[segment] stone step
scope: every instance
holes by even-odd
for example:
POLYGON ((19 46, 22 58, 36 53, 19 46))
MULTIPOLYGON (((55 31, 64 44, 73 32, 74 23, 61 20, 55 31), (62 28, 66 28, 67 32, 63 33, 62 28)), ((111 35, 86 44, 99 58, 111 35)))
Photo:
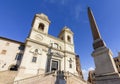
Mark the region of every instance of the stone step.
POLYGON ((13 84, 14 79, 17 74, 18 71, 12 71, 6 70, 8 71, 1 71, 0 74, 0 84, 13 84))
POLYGON ((55 76, 54 78, 53 74, 49 74, 51 75, 43 76, 36 76, 28 78, 27 78, 20 80, 14 82, 14 84, 56 84, 54 83, 53 83, 55 79, 54 80, 55 76))
POLYGON ((49 74, 42 76, 38 75, 40 76, 36 76, 24 79, 20 80, 14 82, 14 84, 89 84, 81 78, 70 73, 69 73, 66 75, 62 73, 51 73, 53 74, 49 74))

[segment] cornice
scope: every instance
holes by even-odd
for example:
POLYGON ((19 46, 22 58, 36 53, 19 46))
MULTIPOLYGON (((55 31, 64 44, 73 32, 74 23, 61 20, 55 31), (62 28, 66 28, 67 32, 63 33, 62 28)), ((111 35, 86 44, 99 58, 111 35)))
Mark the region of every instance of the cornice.
POLYGON ((8 41, 9 41, 20 44, 25 44, 22 42, 18 41, 7 38, 3 37, 0 36, 0 40, 1 39, 8 41))
POLYGON ((42 14, 36 14, 36 17, 38 17, 42 19, 43 20, 47 21, 48 23, 52 23, 51 22, 45 14, 41 13, 42 14))
POLYGON ((40 42, 29 38, 28 37, 26 43, 28 41, 36 43, 44 46, 48 48, 50 48, 51 47, 51 49, 65 53, 67 53, 71 54, 76 55, 75 53, 67 51, 56 49, 58 48, 54 48, 52 47, 47 44, 43 43, 40 42))
POLYGON ((33 29, 34 31, 44 35, 48 37, 52 38, 65 44, 68 44, 73 46, 75 45, 68 42, 66 42, 62 40, 59 38, 53 36, 46 33, 44 33, 41 31, 39 31, 34 28, 33 29))

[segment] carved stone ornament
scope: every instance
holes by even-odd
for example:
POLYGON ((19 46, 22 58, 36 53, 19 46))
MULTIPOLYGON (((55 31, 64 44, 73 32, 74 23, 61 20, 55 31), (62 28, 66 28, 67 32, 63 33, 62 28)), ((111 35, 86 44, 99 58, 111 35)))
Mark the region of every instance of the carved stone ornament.
POLYGON ((30 51, 30 53, 33 53, 33 55, 41 55, 42 53, 42 49, 36 48, 32 48, 30 51))

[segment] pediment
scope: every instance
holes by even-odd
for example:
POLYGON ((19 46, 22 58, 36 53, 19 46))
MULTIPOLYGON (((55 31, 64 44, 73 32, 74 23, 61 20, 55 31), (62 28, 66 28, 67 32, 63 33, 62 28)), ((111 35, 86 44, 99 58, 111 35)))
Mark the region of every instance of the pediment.
POLYGON ((61 53, 55 52, 51 52, 51 55, 56 57, 63 58, 63 55, 59 54, 61 53))
POLYGON ((33 53, 35 55, 41 55, 42 53, 42 49, 40 48, 34 47, 30 49, 30 53, 33 53))

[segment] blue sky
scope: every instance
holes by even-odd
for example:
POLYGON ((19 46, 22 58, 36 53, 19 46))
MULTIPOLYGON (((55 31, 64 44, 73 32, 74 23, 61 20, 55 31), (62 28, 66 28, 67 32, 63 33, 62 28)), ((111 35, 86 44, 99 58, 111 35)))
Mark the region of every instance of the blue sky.
POLYGON ((36 13, 43 13, 47 15, 51 21, 51 23, 49 29, 49 34, 53 35, 53 36, 57 37, 60 31, 64 26, 68 26, 74 33, 74 39, 75 49, 76 53, 80 55, 82 69, 86 71, 89 69, 94 68, 94 62, 92 57, 91 54, 93 50, 92 45, 93 41, 92 40, 92 36, 91 32, 88 18, 87 13, 87 8, 88 6, 91 7, 98 25, 101 35, 104 40, 109 48, 114 52, 113 56, 117 56, 117 54, 120 50, 120 24, 120 0, 1 0, 0 3, 0 36, 5 37, 16 40, 24 42, 31 28, 31 24, 34 16, 36 13))

